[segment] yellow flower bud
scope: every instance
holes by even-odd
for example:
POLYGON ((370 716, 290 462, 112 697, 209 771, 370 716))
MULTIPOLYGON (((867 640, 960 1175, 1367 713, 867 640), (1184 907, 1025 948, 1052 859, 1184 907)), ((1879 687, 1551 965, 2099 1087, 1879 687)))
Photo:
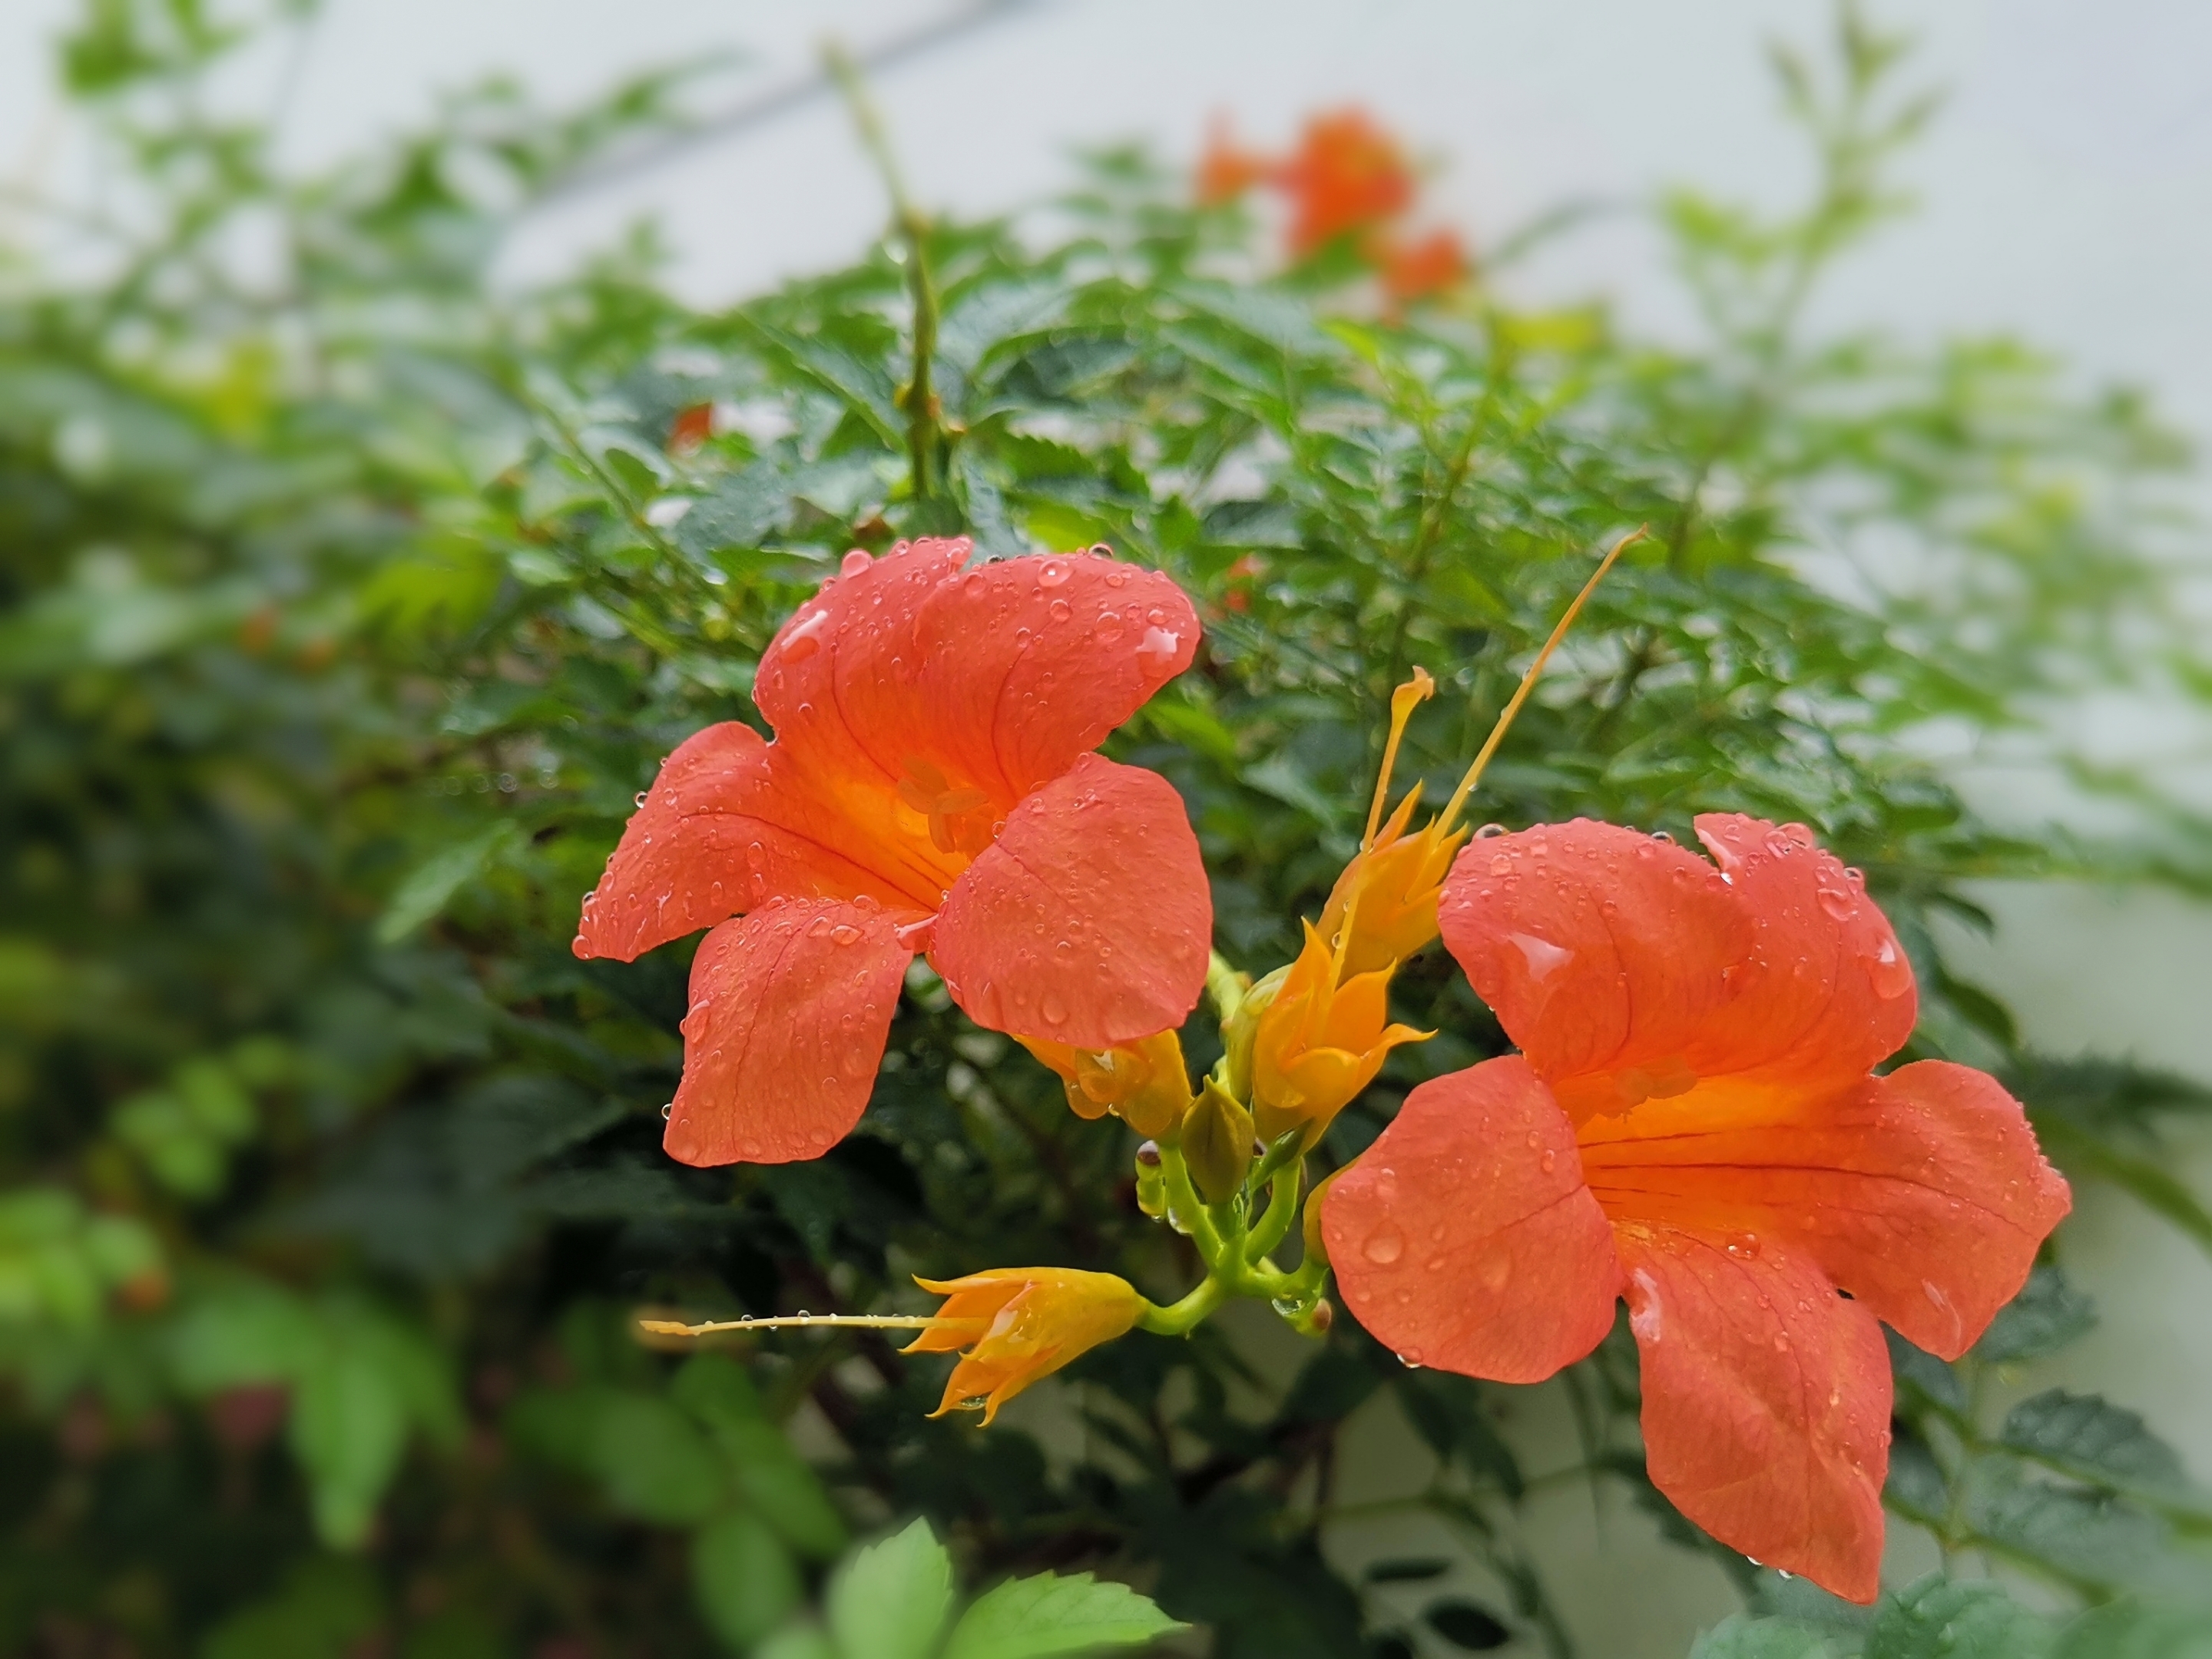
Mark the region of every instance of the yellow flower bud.
POLYGON ((1210 1077, 1185 1118, 1181 1139, 1182 1153, 1198 1193, 1209 1204, 1224 1203, 1237 1193, 1253 1159, 1254 1127, 1252 1114, 1210 1077))
POLYGON ((943 1282, 916 1279, 924 1290, 949 1298, 931 1323, 905 1352, 964 1352, 951 1374, 935 1415, 981 1404, 988 1425, 1000 1406, 1035 1382, 1066 1364, 1091 1348, 1124 1334, 1132 1328, 1144 1304, 1133 1286, 1112 1275, 1059 1267, 995 1268, 943 1282))
POLYGON ((1043 1039, 1017 1037, 1025 1048, 1061 1079, 1071 1109, 1085 1119, 1096 1119, 1112 1110, 1141 1134, 1155 1138, 1170 1133, 1182 1118, 1193 1099, 1177 1033, 1169 1030, 1107 1050, 1086 1051, 1043 1039))

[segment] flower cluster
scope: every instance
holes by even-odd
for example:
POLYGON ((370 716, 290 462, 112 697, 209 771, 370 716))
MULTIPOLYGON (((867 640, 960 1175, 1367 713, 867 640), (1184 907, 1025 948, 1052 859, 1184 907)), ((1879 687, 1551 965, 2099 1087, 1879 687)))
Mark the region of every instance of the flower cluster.
POLYGON ((1876 1074, 1915 1028, 1914 969, 1863 884, 1799 826, 1716 813, 1695 820, 1708 860, 1660 837, 1591 821, 1469 833, 1460 817, 1508 725, 1590 588, 1570 608, 1443 811, 1417 828, 1418 788, 1389 811, 1391 774, 1409 718, 1435 685, 1422 672, 1398 690, 1366 832, 1294 961, 1253 981, 1211 953, 1206 876, 1182 801, 1162 778, 1098 757, 1097 744, 1193 659, 1196 616, 1170 580, 1093 551, 970 564, 967 543, 921 541, 847 564, 781 631, 761 662, 756 696, 774 741, 740 723, 708 727, 670 757, 586 906, 577 952, 626 957, 703 927, 667 1150, 691 1164, 816 1157, 860 1118, 908 964, 924 954, 971 1018, 1015 1036, 1060 1079, 1079 1116, 1117 1115, 1139 1133, 1138 1203, 1188 1237, 1206 1273, 1179 1301, 1157 1305, 1118 1276, 1056 1267, 996 1268, 922 1287, 946 1299, 935 1316, 802 1316, 775 1322, 920 1325, 914 1351, 959 1354, 939 1408, 997 1409, 1030 1383, 1133 1329, 1186 1334, 1231 1296, 1264 1297, 1304 1332, 1328 1329, 1329 1278, 1359 1323, 1407 1362, 1507 1382, 1537 1382, 1592 1352, 1625 1302, 1641 1366, 1648 1472, 1683 1514, 1728 1545, 1861 1601, 1877 1593, 1892 1376, 1881 1325, 1946 1358, 1962 1354, 2018 1289, 2070 1200, 2011 1097, 1979 1071, 1927 1060, 1876 1074), (1430 1036, 1390 1020, 1389 985, 1400 964, 1439 937, 1519 1051, 1420 1085, 1370 1148, 1309 1192, 1306 1164, 1331 1120, 1371 1083, 1392 1048, 1430 1036), (1194 1090, 1176 1033, 1206 988, 1221 1014, 1224 1059, 1194 1090), (1297 1228, 1304 1249, 1294 1267, 1273 1260, 1297 1228))
POLYGON ((1418 182, 1414 169, 1396 140, 1357 107, 1316 115, 1309 121, 1296 148, 1282 156, 1269 156, 1240 148, 1223 126, 1216 126, 1198 167, 1195 187, 1201 204, 1214 204, 1236 199, 1256 186, 1271 186, 1285 198, 1290 215, 1285 235, 1290 253, 1299 259, 1344 245, 1372 267, 1386 298, 1395 307, 1443 294, 1466 282, 1471 264, 1460 240, 1448 228, 1411 231, 1402 222, 1414 204, 1418 182))

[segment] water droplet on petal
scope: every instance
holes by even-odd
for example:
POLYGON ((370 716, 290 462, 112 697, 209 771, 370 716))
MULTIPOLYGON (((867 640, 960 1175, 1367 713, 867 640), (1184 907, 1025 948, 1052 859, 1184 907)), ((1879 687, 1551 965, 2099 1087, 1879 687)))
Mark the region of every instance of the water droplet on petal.
POLYGON ((1650 838, 1652 842, 1664 845, 1674 845, 1675 839, 1669 832, 1662 830, 1652 832, 1650 838))
POLYGON ((1096 640, 1102 644, 1109 645, 1118 641, 1123 635, 1123 623, 1119 613, 1109 611, 1101 613, 1094 625, 1093 635, 1096 640))
POLYGON ((1513 861, 1509 854, 1501 852, 1492 858, 1489 867, 1492 874, 1503 875, 1510 873, 1513 867, 1513 861))
POLYGON ((1397 1261, 1404 1253, 1405 1241, 1402 1232, 1393 1224, 1385 1222, 1370 1233, 1363 1244, 1362 1252, 1366 1260, 1376 1264, 1386 1266, 1397 1261))
POLYGON ((830 929, 830 936, 835 943, 840 945, 850 945, 859 941, 862 935, 860 928, 848 923, 840 923, 830 929))
POLYGON ((1556 1169, 1558 1159, 1557 1152, 1551 1149, 1546 1149, 1542 1153, 1540 1159, 1540 1167, 1546 1173, 1551 1173, 1556 1169))
POLYGON ((1048 615, 1054 623, 1066 622, 1072 615, 1072 609, 1066 599, 1055 599, 1048 605, 1048 615))
POLYGON ((1777 1332, 1772 1338, 1772 1346, 1777 1352, 1789 1352, 1791 1346, 1790 1337, 1785 1333, 1777 1332))
POLYGON ((1820 908, 1833 920, 1846 921, 1853 913, 1855 907, 1852 895, 1843 889, 1823 885, 1815 890, 1820 908))
POLYGON ((1066 561, 1048 558, 1040 568, 1037 579, 1040 586, 1049 588, 1064 586, 1070 578, 1070 568, 1066 561))
POLYGON ((647 804, 649 798, 647 793, 641 791, 634 796, 634 806, 641 808, 647 804))
POLYGON ((1885 935, 1868 961, 1870 981, 1877 995, 1885 1000, 1894 1000, 1905 994, 1913 988, 1914 978, 1911 964, 1899 950, 1893 937, 1885 935))
POLYGON ((1540 984, 1574 959, 1574 951, 1534 935, 1524 933, 1516 933, 1507 936, 1523 955, 1531 980, 1540 984))
POLYGON ((870 568, 873 562, 872 556, 863 550, 853 549, 844 555, 840 564, 840 574, 846 576, 854 575, 870 568))
POLYGON ((1510 833, 1505 825, 1493 822, 1483 824, 1474 833, 1474 839, 1492 839, 1510 833))
POLYGON ((1041 1001, 1041 1012, 1048 1023, 1056 1025, 1064 1024, 1068 1017, 1068 1010, 1064 1001, 1057 994, 1048 993, 1041 1001))

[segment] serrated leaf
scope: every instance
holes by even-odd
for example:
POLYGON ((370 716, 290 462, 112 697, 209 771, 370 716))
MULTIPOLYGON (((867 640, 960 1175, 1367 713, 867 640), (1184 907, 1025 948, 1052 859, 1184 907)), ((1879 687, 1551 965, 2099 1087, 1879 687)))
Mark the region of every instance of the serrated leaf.
POLYGON ((1865 1659, 2040 1659, 2051 1650, 2054 1634, 2047 1620, 2015 1602, 2002 1588, 1989 1583, 1954 1583, 1937 1572, 1886 1597, 1877 1610, 1865 1648, 1865 1659))
POLYGON ((2094 1325, 2097 1317, 2091 1299, 2075 1290, 2057 1267, 2042 1265, 2035 1268, 2020 1293, 1998 1313, 1973 1349, 1975 1357, 1995 1363, 2008 1363, 2043 1357, 2075 1341, 2094 1325))
POLYGON ((1139 1646, 1185 1626, 1167 1616, 1149 1599, 1124 1585, 1095 1580, 1089 1573, 1065 1576, 1048 1573, 1005 1583, 977 1599, 956 1625, 941 1659, 1049 1659, 1053 1656, 1086 1654, 1139 1646))
POLYGON ((2056 1388, 2021 1402, 2007 1415, 2000 1436, 2006 1447, 2093 1482, 2120 1487, 2180 1489, 2186 1482, 2179 1455, 2148 1430, 2139 1414, 2113 1406, 2099 1396, 2080 1396, 2056 1388))
POLYGON ((917 1519, 900 1532, 859 1552, 833 1577, 827 1596, 828 1624, 843 1659, 929 1659, 945 1622, 951 1600, 951 1560, 926 1520, 917 1519))

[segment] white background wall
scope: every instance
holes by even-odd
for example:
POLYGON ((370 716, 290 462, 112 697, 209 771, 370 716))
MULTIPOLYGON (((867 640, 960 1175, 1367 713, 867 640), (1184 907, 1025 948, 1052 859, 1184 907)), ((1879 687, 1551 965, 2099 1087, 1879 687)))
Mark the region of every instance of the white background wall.
MULTIPOLYGON (((1039 0, 1015 17, 881 79, 876 86, 918 198, 928 205, 981 214, 1038 198, 1065 180, 1067 147, 1139 134, 1188 155, 1217 112, 1253 140, 1278 143, 1315 107, 1364 102, 1441 163, 1430 202, 1484 246, 1568 197, 1633 202, 1672 179, 1772 203, 1802 185, 1802 155, 1783 128, 1759 45, 1775 33, 1817 45, 1830 14, 1820 0, 1039 0)), ((1924 211, 1840 274, 1824 320, 1881 320, 1913 333, 2014 329, 2069 358, 2086 380, 2142 383, 2192 433, 2212 432, 2212 5, 2182 0, 1892 0, 1877 10, 1920 36, 1919 73, 1952 89, 1948 110, 1909 169, 1924 211)), ((860 48, 953 9, 900 0, 326 0, 284 103, 285 154, 309 166, 424 112, 436 92, 501 70, 555 100, 580 99, 619 72, 738 48, 748 64, 713 84, 731 100, 807 71, 826 34, 860 48)), ((844 258, 880 228, 884 205, 837 108, 823 101, 543 216, 518 235, 505 264, 514 278, 550 270, 644 214, 664 221, 685 295, 710 303, 844 258)), ((2212 1077, 2212 913, 2164 896, 1993 890, 1999 939, 1961 945, 1970 968, 2008 996, 2045 1048, 2128 1053, 2212 1077)), ((2103 1328, 2037 1381, 2105 1389, 2145 1410, 2212 1477, 2212 1266, 2167 1229, 2092 1188, 2066 1236, 2069 1258, 2104 1305, 2103 1328)), ((1539 1511, 1548 1547, 1589 1553, 1577 1581, 1611 1587, 1577 1610, 1593 1656, 1680 1656, 1691 1631, 1728 1605, 1717 1577, 1657 1547, 1638 1521, 1564 1498, 1539 1511)), ((68 0, 0 0, 0 179, 86 189, 79 148, 48 88, 46 42, 72 9, 68 0)), ((1607 289, 1640 322, 1672 329, 1682 317, 1654 244, 1623 218, 1588 234, 1523 279, 1553 295, 1607 289)), ((1395 1425, 1361 1424, 1378 1491, 1414 1455, 1395 1425)), ((239 96, 272 100, 289 65, 270 59, 240 78, 239 96)), ((1354 1558, 1402 1546, 1397 1522, 1340 1540, 1354 1558)), ((2212 1191, 2212 1137, 2198 1137, 2182 1160, 2200 1190, 2212 1191)))

